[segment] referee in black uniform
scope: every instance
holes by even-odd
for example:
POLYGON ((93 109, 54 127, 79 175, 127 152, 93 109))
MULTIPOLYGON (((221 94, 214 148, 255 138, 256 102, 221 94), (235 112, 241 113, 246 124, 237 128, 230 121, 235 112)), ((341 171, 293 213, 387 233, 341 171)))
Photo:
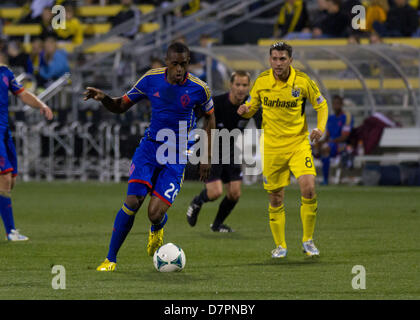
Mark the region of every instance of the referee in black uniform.
MULTIPOLYGON (((206 182, 204 190, 192 200, 187 211, 187 221, 192 227, 196 225, 197 219, 201 208, 204 203, 218 199, 223 193, 223 184, 225 185, 226 195, 221 202, 214 221, 211 225, 212 232, 231 232, 235 231, 224 223, 224 222, 235 206, 239 199, 241 194, 242 174, 241 164, 234 164, 234 147, 235 141, 232 136, 230 143, 230 159, 229 164, 222 164, 223 155, 221 145, 219 149, 219 164, 212 164, 210 175, 206 182)), ((249 120, 243 118, 237 114, 237 108, 247 100, 250 88, 251 79, 249 73, 244 71, 236 71, 231 75, 230 82, 230 90, 226 93, 213 98, 215 110, 216 124, 217 129, 226 129, 230 131, 234 129, 240 129, 242 132, 249 120)), ((261 122, 261 112, 257 112, 254 117, 259 129, 261 122)))

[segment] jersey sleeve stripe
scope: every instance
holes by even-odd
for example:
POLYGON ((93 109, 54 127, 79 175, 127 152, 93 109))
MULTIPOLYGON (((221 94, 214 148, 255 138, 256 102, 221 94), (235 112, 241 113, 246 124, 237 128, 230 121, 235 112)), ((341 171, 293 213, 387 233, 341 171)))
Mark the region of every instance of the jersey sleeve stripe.
POLYGON ((140 78, 135 84, 133 87, 136 87, 139 82, 147 76, 154 75, 162 74, 165 73, 165 68, 160 68, 158 69, 154 69, 150 70, 147 72, 141 77, 140 78))
POLYGON ((127 94, 124 94, 122 98, 126 103, 132 103, 132 101, 128 96, 127 94))
POLYGON ((23 92, 25 89, 26 88, 22 87, 21 88, 14 92, 12 93, 15 95, 17 95, 23 92))
POLYGON ((207 115, 211 115, 214 111, 214 107, 213 107, 208 111, 206 113, 207 115))
POLYGON ((200 80, 192 76, 190 76, 189 79, 193 82, 201 86, 204 90, 206 94, 207 100, 210 99, 211 95, 209 90, 206 84, 200 80))

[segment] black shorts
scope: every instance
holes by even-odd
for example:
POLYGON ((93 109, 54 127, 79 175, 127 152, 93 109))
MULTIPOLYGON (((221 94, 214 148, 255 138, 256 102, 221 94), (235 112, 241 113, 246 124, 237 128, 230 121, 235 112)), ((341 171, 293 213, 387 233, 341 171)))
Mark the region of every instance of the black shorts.
POLYGON ((209 178, 206 182, 206 183, 213 182, 217 180, 222 180, 223 183, 228 183, 234 181, 242 180, 243 173, 242 172, 242 166, 238 164, 213 164, 211 167, 211 171, 209 177, 209 178))

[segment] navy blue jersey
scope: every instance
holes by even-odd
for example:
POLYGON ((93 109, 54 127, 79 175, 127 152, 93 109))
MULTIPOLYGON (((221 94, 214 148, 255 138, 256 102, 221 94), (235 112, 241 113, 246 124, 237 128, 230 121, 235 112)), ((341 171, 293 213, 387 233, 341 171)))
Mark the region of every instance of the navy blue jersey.
POLYGON ((17 82, 12 71, 8 67, 4 65, 0 65, 0 79, 1 77, 0 86, 0 128, 8 128, 9 124, 8 117, 8 92, 11 91, 15 95, 21 93, 24 89, 22 85, 17 82))
POLYGON ((353 127, 353 118, 350 113, 346 112, 342 112, 339 116, 334 115, 336 114, 331 115, 328 117, 327 126, 327 131, 328 129, 330 139, 335 139, 339 137, 344 133, 350 133, 353 127))
POLYGON ((206 83, 191 74, 187 73, 184 81, 180 84, 170 84, 167 80, 166 76, 167 68, 157 68, 146 72, 128 92, 123 97, 124 100, 135 103, 144 98, 148 98, 151 103, 151 108, 152 112, 150 125, 145 133, 145 137, 157 141, 156 137, 159 131, 163 129, 168 129, 173 131, 178 139, 177 143, 183 138, 187 139, 191 132, 196 126, 196 120, 194 110, 196 106, 200 106, 205 113, 210 114, 214 111, 213 104, 210 91, 206 83))

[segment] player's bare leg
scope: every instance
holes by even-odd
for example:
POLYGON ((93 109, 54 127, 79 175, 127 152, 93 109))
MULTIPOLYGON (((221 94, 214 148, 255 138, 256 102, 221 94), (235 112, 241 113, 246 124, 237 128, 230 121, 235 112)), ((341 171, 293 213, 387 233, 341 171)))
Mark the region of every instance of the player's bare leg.
POLYGON ((28 237, 21 235, 17 229, 15 228, 12 208, 11 201, 11 191, 14 186, 16 182, 16 177, 12 177, 12 172, 8 172, 0 175, 0 211, 1 215, 6 231, 6 239, 10 241, 23 241, 28 240, 28 237))
POLYGON ((225 184, 226 191, 227 193, 227 197, 231 200, 235 201, 239 201, 239 199, 241 195, 241 191, 242 181, 240 180, 236 180, 238 181, 232 181, 229 183, 225 184))
POLYGON ((155 252, 163 243, 163 237, 164 233, 163 228, 167 220, 167 213, 166 213, 170 206, 165 202, 158 197, 152 195, 148 208, 148 217, 152 224, 151 228, 149 231, 149 235, 147 247, 147 252, 149 256, 153 256, 155 252))
POLYGON ((300 187, 301 195, 301 207, 300 211, 303 229, 303 236, 302 240, 304 253, 309 257, 314 257, 319 256, 319 250, 315 246, 313 240, 313 235, 315 226, 317 210, 317 202, 315 190, 315 175, 303 175, 298 178, 298 182, 300 187))
POLYGON ((285 239, 285 211, 283 202, 284 200, 284 188, 280 188, 269 192, 269 221, 270 227, 276 247, 272 252, 272 258, 285 258, 287 254, 287 247, 285 239))
POLYGON ((216 200, 222 195, 223 191, 223 186, 221 180, 217 180, 206 183, 205 188, 200 194, 193 199, 188 208, 186 213, 188 222, 192 227, 196 225, 199 213, 203 204, 207 202, 216 200))

